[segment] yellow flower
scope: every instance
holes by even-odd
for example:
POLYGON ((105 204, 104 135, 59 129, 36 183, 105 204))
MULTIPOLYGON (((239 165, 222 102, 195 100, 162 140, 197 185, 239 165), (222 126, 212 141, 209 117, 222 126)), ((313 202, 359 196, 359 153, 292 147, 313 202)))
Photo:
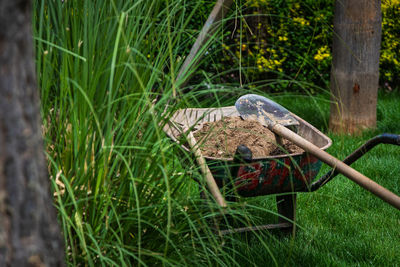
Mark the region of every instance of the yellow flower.
POLYGON ((328 46, 324 46, 319 49, 318 50, 316 55, 314 55, 314 59, 318 61, 321 61, 325 59, 325 58, 329 58, 330 56, 330 55, 329 51, 328 46))
POLYGON ((230 47, 224 44, 222 44, 223 49, 228 50, 230 49, 230 47))
POLYGON ((279 36, 278 39, 280 41, 286 41, 289 39, 285 36, 279 36))
POLYGON ((302 25, 300 26, 304 26, 308 25, 307 26, 311 24, 306 20, 303 18, 299 17, 295 17, 294 19, 293 17, 293 21, 298 23, 302 25))

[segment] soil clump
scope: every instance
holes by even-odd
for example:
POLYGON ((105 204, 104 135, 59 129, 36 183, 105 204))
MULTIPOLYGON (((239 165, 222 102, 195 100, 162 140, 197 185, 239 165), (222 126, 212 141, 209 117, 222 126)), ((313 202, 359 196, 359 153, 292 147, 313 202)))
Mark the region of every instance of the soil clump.
POLYGON ((219 158, 233 158, 238 145, 245 145, 251 150, 254 158, 262 158, 262 157, 304 152, 305 151, 288 140, 283 139, 283 152, 276 144, 275 134, 262 125, 257 121, 253 120, 244 120, 239 117, 226 117, 221 120, 214 122, 206 122, 202 124, 200 129, 194 132, 194 135, 204 156, 219 158))

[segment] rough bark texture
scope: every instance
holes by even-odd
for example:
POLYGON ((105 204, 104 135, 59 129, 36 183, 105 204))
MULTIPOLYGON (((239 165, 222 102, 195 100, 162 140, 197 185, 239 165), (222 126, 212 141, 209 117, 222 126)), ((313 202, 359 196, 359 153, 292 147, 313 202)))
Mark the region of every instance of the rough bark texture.
POLYGON ((55 210, 49 188, 49 182, 43 150, 43 146, 40 128, 39 102, 35 78, 31 25, 31 3, 27 0, 0 0, 0 144, 0 266, 64 266, 64 252, 60 229, 57 223, 55 210))
POLYGON ((379 74, 379 61, 381 37, 381 0, 336 0, 335 6, 333 52, 333 58, 331 76, 331 90, 333 103, 331 104, 330 127, 333 131, 338 132, 356 133, 365 128, 370 128, 376 126, 376 109, 379 74))

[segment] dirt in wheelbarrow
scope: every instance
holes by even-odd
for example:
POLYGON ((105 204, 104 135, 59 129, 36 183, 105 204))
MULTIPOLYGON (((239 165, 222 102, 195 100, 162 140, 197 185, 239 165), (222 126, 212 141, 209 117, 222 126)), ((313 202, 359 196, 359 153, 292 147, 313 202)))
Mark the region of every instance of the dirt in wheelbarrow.
POLYGON ((283 152, 276 144, 275 135, 267 128, 261 125, 258 121, 252 120, 244 120, 239 117, 226 117, 221 120, 214 122, 206 122, 202 124, 200 129, 194 132, 194 135, 199 144, 201 150, 204 156, 219 158, 232 158, 234 155, 238 145, 245 145, 251 150, 254 158, 259 158, 267 156, 274 156, 278 155, 303 152, 303 150, 294 144, 283 138, 283 152))

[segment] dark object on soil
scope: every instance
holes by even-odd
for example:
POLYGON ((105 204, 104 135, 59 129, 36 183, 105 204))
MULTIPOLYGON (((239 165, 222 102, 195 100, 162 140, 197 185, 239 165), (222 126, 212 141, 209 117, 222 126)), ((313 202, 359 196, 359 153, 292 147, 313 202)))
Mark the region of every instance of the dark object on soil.
POLYGON ((235 161, 239 163, 247 163, 251 162, 252 158, 252 152, 249 148, 244 145, 239 145, 236 150, 234 158, 234 162, 235 161))

